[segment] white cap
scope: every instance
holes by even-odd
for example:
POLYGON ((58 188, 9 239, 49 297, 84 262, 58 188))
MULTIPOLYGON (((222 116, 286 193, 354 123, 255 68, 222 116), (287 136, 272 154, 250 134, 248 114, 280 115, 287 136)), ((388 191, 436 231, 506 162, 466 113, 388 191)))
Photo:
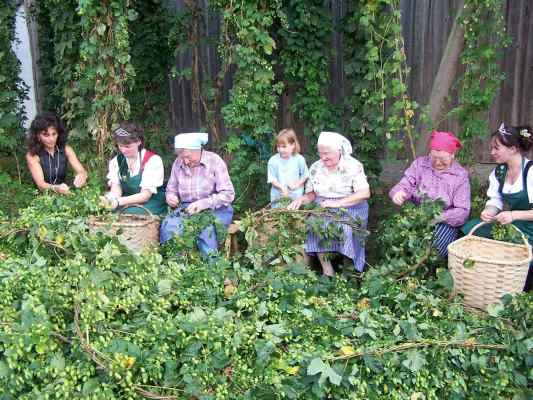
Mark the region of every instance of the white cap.
POLYGON ((190 133, 184 133, 176 135, 175 138, 174 145, 175 149, 189 149, 193 150, 200 149, 208 142, 208 134, 203 132, 194 132, 190 133))
POLYGON ((350 142, 347 138, 340 134, 335 132, 330 132, 324 131, 320 133, 317 143, 317 145, 324 145, 335 149, 340 150, 343 155, 350 155, 352 152, 352 147, 350 142))

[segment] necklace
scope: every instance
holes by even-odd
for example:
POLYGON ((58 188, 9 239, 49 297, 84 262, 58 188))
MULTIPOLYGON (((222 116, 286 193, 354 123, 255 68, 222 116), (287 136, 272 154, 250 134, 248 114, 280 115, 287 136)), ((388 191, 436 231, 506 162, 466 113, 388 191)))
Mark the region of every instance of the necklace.
POLYGON ((56 184, 57 182, 59 166, 59 150, 57 145, 54 152, 54 157, 51 157, 50 153, 47 150, 49 165, 49 178, 51 182, 52 180, 52 171, 56 172, 53 176, 54 177, 53 182, 50 183, 52 184, 56 184), (54 170, 53 169, 53 162, 55 158, 56 160, 56 164, 54 170))
POLYGON ((135 167, 137 163, 137 161, 140 157, 140 152, 137 154, 136 155, 134 159, 125 158, 127 163, 130 176, 132 175, 135 167))

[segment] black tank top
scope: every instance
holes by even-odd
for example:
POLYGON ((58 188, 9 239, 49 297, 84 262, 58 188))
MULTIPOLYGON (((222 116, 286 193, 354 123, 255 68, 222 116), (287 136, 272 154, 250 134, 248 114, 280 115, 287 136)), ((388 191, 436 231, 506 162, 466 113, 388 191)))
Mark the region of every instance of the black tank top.
POLYGON ((63 146, 61 147, 56 147, 56 151, 55 151, 53 156, 43 149, 39 154, 40 161, 44 176, 45 182, 51 184, 60 184, 65 182, 66 178, 67 161, 65 153, 65 147, 63 146))

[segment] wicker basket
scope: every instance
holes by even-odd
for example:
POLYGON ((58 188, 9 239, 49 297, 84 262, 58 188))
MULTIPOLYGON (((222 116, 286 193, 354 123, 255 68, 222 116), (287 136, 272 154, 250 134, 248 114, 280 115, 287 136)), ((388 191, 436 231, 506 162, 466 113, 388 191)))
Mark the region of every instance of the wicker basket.
POLYGON ((450 244, 448 248, 448 265, 454 281, 454 294, 463 294, 465 305, 485 310, 489 304, 498 303, 503 295, 507 293, 511 294, 521 292, 525 283, 530 262, 532 258, 532 250, 526 238, 519 229, 514 226, 521 234, 524 244, 513 244, 480 237, 473 236, 473 232, 486 223, 482 222, 474 227, 468 235, 450 244))
POLYGON ((152 214, 150 211, 141 205, 135 205, 135 207, 143 208, 149 215, 140 215, 123 213, 118 215, 118 220, 112 221, 105 221, 98 217, 93 216, 89 218, 87 222, 91 233, 102 232, 111 236, 116 235, 118 230, 122 230, 118 237, 119 241, 137 255, 144 251, 159 246, 159 233, 160 219, 152 214))

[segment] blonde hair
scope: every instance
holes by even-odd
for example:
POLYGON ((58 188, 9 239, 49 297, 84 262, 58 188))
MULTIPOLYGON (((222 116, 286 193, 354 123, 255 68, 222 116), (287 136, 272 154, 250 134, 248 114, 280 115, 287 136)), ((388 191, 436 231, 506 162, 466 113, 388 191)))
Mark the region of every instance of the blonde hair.
POLYGON ((277 151, 277 146, 282 143, 294 144, 294 154, 298 154, 302 151, 296 134, 294 130, 290 128, 288 128, 280 131, 276 137, 274 147, 274 151, 277 151))

